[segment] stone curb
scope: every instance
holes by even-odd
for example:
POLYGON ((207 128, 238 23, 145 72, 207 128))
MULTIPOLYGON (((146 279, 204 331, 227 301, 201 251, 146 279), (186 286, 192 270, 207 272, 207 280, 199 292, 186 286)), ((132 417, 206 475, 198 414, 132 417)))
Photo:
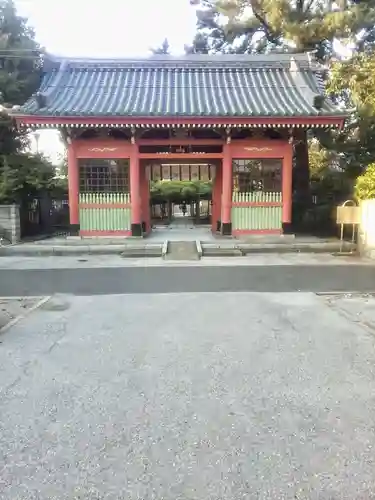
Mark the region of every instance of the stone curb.
POLYGON ((34 247, 24 247, 20 245, 18 246, 0 248, 0 256, 17 256, 24 257, 33 256, 37 257, 58 256, 69 256, 92 255, 120 255, 132 257, 135 256, 161 256, 162 248, 161 246, 148 247, 127 247, 123 245, 86 246, 68 246, 42 247, 37 245, 34 247))
MULTIPOLYGON (((23 245, 14 245, 0 248, 0 256, 13 256, 28 257, 69 256, 94 255, 120 255, 124 257, 160 257, 165 258, 168 252, 169 243, 166 239, 162 245, 137 246, 137 247, 121 245, 74 245, 70 246, 64 245, 57 246, 23 245)), ((305 243, 295 244, 290 245, 284 244, 250 244, 242 245, 234 244, 230 245, 206 244, 196 240, 195 243, 199 258, 212 255, 217 256, 239 256, 254 253, 338 253, 340 250, 340 243, 305 243)), ((345 244, 342 249, 346 254, 351 248, 356 253, 356 247, 353 247, 349 244, 345 244)))
POLYGON ((201 259, 203 255, 203 251, 201 243, 199 240, 196 240, 196 247, 199 260, 200 259, 201 259))
POLYGON ((163 259, 165 259, 166 256, 168 252, 168 240, 166 240, 163 242, 161 254, 163 259))

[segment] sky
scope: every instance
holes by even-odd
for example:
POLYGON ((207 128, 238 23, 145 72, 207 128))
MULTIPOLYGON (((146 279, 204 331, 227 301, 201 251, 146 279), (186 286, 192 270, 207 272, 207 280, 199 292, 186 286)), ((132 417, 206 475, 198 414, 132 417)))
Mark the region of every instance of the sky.
MULTIPOLYGON (((195 30, 195 13, 188 0, 14 0, 19 14, 28 18, 30 24, 35 30, 37 40, 49 53, 64 56, 103 57, 116 57, 145 56, 150 53, 150 48, 158 47, 166 37, 170 41, 172 54, 184 53, 184 45, 192 40, 195 30)), ((39 149, 54 161, 58 160, 58 155, 63 150, 55 131, 42 131, 39 140, 39 149)))

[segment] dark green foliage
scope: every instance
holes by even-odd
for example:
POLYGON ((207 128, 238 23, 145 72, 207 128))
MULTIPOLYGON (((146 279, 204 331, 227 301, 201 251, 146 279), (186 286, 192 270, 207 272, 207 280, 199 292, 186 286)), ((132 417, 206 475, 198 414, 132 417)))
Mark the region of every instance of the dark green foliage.
POLYGON ((176 203, 180 203, 184 202, 189 203, 198 199, 210 199, 212 191, 212 182, 196 181, 157 181, 152 183, 150 192, 151 194, 151 201, 155 203, 171 202, 176 203))
POLYGON ((357 200, 375 199, 375 162, 374 164, 369 165, 365 172, 357 178, 355 188, 355 195, 357 200))
POLYGON ((375 0, 356 2, 345 0, 336 1, 328 0, 319 1, 310 0, 195 0, 191 2, 197 6, 197 33, 191 51, 199 52, 202 46, 212 52, 233 52, 240 53, 267 52, 272 50, 289 51, 313 51, 319 59, 330 59, 334 51, 333 40, 353 40, 361 31, 362 35, 357 44, 365 47, 374 38, 375 10, 375 0))
POLYGON ((4 156, 0 156, 0 160, 2 164, 0 171, 0 203, 19 203, 30 194, 34 193, 45 188, 49 189, 54 187, 55 183, 55 170, 53 165, 47 160, 39 155, 32 155, 24 153, 17 153, 4 156))
MULTIPOLYGON (((12 0, 0 0, 0 103, 6 108, 23 104, 32 93, 37 90, 40 80, 41 59, 39 53, 39 47, 34 38, 34 33, 27 25, 26 20, 18 16, 12 0)), ((4 109, 0 114, 0 203, 6 202, 8 203, 17 202, 40 189, 48 187, 54 184, 52 180, 55 174, 54 168, 49 161, 39 155, 33 155, 25 153, 28 142, 26 133, 18 131, 9 114, 4 109)))
POLYGON ((40 77, 41 59, 39 55, 39 47, 34 38, 34 33, 32 29, 28 27, 25 19, 17 15, 13 0, 0 0, 0 91, 2 98, 2 103, 7 106, 18 104, 23 104, 32 93, 38 88, 40 81, 40 77))
POLYGON ((338 102, 342 101, 351 112, 343 130, 337 133, 322 137, 326 147, 337 151, 344 159, 345 167, 349 176, 353 178, 362 172, 371 163, 375 162, 375 53, 371 51, 356 54, 348 61, 334 63, 331 68, 330 79, 328 83, 328 90, 338 102))

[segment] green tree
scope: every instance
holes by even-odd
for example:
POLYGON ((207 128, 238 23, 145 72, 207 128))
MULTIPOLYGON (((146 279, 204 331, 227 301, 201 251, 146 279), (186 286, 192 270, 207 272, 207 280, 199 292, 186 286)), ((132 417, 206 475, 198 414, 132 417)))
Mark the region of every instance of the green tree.
POLYGON ((327 141, 326 146, 336 150, 343 156, 348 173, 354 178, 363 171, 370 163, 375 162, 375 52, 366 51, 362 53, 358 53, 348 60, 335 62, 331 68, 327 89, 337 101, 345 105, 347 109, 351 109, 352 113, 343 130, 333 136, 322 136, 322 142, 327 141))
POLYGON ((360 176, 357 179, 355 187, 355 195, 358 201, 362 200, 371 199, 375 199, 375 163, 371 163, 368 167, 364 173, 360 176))
POLYGON ((16 128, 9 114, 5 110, 15 105, 22 105, 39 86, 41 62, 40 49, 34 37, 34 32, 27 24, 26 19, 18 16, 13 0, 0 0, 0 104, 3 110, 0 114, 0 195, 3 200, 10 200, 16 198, 30 185, 30 189, 44 185, 44 180, 50 179, 53 172, 48 164, 39 157, 33 157, 24 153, 28 143, 27 135, 16 128), (38 170, 37 166, 41 166, 41 171, 38 170), (47 174, 43 167, 49 170, 47 174))
MULTIPOLYGON (((189 52, 200 52, 202 46, 203 52, 214 53, 220 52, 233 53, 262 53, 275 50, 285 52, 314 52, 318 60, 328 62, 335 54, 335 42, 350 44, 360 50, 367 48, 374 38, 375 12, 375 0, 357 1, 345 0, 190 0, 197 9, 197 32, 189 52)), ((293 185, 302 210, 310 198, 309 193, 310 185, 308 155, 308 138, 306 132, 301 130, 296 137, 295 154, 295 167, 293 173, 293 185)))
POLYGON ((17 153, 2 156, 2 167, 0 171, 0 203, 20 203, 30 195, 35 194, 40 190, 44 188, 54 188, 56 183, 55 177, 56 173, 53 164, 41 155, 33 155, 25 153, 17 153))
POLYGON ((314 139, 309 142, 309 162, 312 194, 317 196, 317 203, 336 204, 352 197, 353 193, 353 186, 354 180, 350 175, 347 170, 343 169, 343 159, 335 151, 324 148, 318 140, 314 139))
POLYGON ((38 88, 40 76, 41 60, 39 54, 40 48, 35 40, 33 31, 27 24, 27 20, 17 15, 16 9, 13 0, 0 0, 0 84, 1 104, 7 106, 19 104, 23 104, 30 95, 38 88))
POLYGON ((268 51, 274 49, 297 52, 314 51, 318 59, 328 59, 334 51, 333 44, 335 40, 354 43, 359 47, 363 47, 374 38, 375 10, 375 0, 362 1, 344 0, 193 0, 189 2, 197 7, 197 38, 205 37, 210 51, 247 53, 268 51))

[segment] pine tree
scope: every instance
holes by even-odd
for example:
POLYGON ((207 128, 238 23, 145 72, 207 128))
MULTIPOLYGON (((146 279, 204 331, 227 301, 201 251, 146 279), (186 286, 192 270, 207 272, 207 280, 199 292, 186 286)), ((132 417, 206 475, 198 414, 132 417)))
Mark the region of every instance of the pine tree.
POLYGON ((264 52, 275 49, 296 52, 314 51, 318 59, 325 60, 334 54, 334 41, 349 42, 361 48, 374 39, 375 11, 375 0, 357 1, 347 0, 191 0, 191 3, 197 6, 197 33, 206 37, 212 52, 219 51, 234 51, 238 53, 264 52))
POLYGON ((151 50, 154 55, 163 55, 161 54, 169 55, 170 53, 170 45, 168 39, 166 38, 158 48, 152 48, 151 50))
POLYGON ((365 169, 368 164, 375 162, 375 52, 363 52, 346 61, 337 61, 331 67, 330 78, 328 82, 327 89, 338 102, 344 103, 347 109, 352 110, 351 117, 347 120, 344 130, 336 134, 332 142, 330 136, 325 135, 321 137, 321 142, 326 146, 339 152, 345 161, 346 170, 351 177, 355 177, 365 169))
MULTIPOLYGON (((335 41, 354 46, 359 50, 367 49, 375 41, 375 0, 358 1, 346 0, 190 0, 197 8, 197 33, 190 49, 191 52, 198 52, 203 44, 208 52, 244 53, 267 52, 274 50, 285 52, 314 52, 318 60, 327 62, 335 56, 335 41)), ((293 179, 294 189, 302 200, 309 200, 309 165, 307 137, 305 132, 299 131, 295 148, 295 165, 293 179)))

